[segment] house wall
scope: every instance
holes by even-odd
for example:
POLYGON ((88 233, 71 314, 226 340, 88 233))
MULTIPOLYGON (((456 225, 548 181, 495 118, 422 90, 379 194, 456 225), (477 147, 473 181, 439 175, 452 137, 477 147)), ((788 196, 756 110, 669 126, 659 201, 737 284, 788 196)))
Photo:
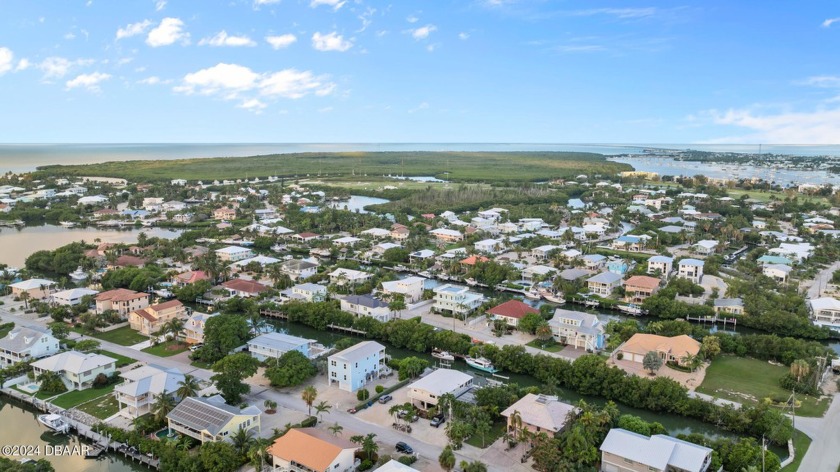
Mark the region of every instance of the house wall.
POLYGON ((38 340, 33 343, 27 348, 20 352, 13 352, 6 350, 0 348, 0 366, 12 365, 28 359, 37 359, 50 356, 59 352, 59 343, 57 339, 50 335, 42 335, 38 340))
POLYGON ((126 301, 119 301, 115 302, 110 300, 100 301, 96 301, 96 312, 99 314, 108 310, 113 310, 123 317, 127 317, 132 312, 145 308, 149 306, 149 301, 147 295, 126 301))
POLYGON ((651 467, 643 464, 630 461, 622 457, 606 452, 602 452, 602 462, 601 471, 606 472, 664 472, 664 470, 651 467))
MULTIPOLYGON (((254 345, 249 343, 249 351, 251 355, 261 361, 263 361, 269 358, 278 358, 289 351, 287 350, 279 350, 277 349, 254 345)), ((309 356, 309 344, 296 347, 295 349, 303 354, 308 358, 309 356)))
POLYGON ((369 382, 379 377, 380 368, 384 365, 384 361, 381 356, 382 352, 378 352, 366 358, 353 363, 347 362, 343 360, 333 359, 328 359, 328 377, 330 384, 337 382, 341 390, 353 392, 361 388, 369 382), (370 380, 367 378, 370 373, 370 380))

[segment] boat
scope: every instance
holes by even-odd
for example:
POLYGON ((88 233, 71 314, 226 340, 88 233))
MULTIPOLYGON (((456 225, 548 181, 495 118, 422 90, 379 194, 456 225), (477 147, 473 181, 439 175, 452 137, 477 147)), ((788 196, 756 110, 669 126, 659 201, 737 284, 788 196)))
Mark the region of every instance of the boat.
POLYGON ((42 414, 37 417, 38 421, 45 426, 50 429, 57 432, 64 433, 68 431, 69 427, 68 423, 66 423, 60 415, 54 414, 42 414))
POLYGON ((454 355, 453 355, 447 351, 445 351, 436 349, 431 352, 432 357, 443 360, 450 361, 454 361, 455 359, 454 355))
POLYGON ((491 361, 485 358, 481 357, 475 358, 468 356, 464 359, 468 365, 476 369, 490 373, 498 372, 498 369, 495 368, 491 361))
POLYGON ((72 228, 76 226, 76 223, 72 222, 64 221, 60 221, 59 224, 63 227, 68 228, 72 228))
POLYGON ((596 300, 588 299, 584 301, 584 305, 588 307, 598 307, 600 304, 600 302, 596 300))
POLYGON ((529 299, 539 300, 541 298, 541 294, 532 287, 532 288, 526 291, 524 291, 524 296, 529 299))
POLYGON ((640 306, 633 304, 626 305, 617 305, 617 309, 622 312, 637 316, 644 313, 640 306))
POLYGON ((75 283, 81 282, 87 279, 88 278, 88 274, 83 270, 81 266, 79 266, 75 271, 69 274, 69 276, 75 283))
POLYGON ((468 286, 476 286, 478 283, 475 279, 471 278, 469 278, 465 279, 465 281, 468 286))
POLYGON ((546 289, 542 289, 544 290, 540 290, 540 295, 546 300, 552 303, 559 304, 565 304, 566 300, 556 292, 546 289))

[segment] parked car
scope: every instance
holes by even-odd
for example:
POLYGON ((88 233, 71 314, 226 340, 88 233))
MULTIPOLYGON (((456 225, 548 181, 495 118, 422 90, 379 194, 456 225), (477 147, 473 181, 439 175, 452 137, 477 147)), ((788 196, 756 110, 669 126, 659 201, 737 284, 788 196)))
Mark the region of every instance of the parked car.
POLYGON ((188 349, 192 352, 194 352, 204 346, 202 345, 204 344, 196 344, 192 346, 188 349))
MULTIPOLYGON (((408 415, 408 411, 403 409, 404 410, 399 410, 398 415, 397 415, 400 419, 404 418, 408 415)), ((418 415, 414 414, 416 415, 412 415, 411 422, 416 422, 418 419, 418 415)))
POLYGON ((414 453, 413 448, 406 443, 404 442, 399 442, 397 443, 396 444, 396 451, 405 454, 412 454, 414 453))
POLYGON ((392 400, 394 398, 390 395, 386 395, 388 394, 381 396, 378 400, 379 403, 384 404, 385 404, 392 400))
POLYGON ((445 422, 445 417, 441 414, 434 416, 431 420, 430 425, 436 428, 437 428, 442 424, 445 422))

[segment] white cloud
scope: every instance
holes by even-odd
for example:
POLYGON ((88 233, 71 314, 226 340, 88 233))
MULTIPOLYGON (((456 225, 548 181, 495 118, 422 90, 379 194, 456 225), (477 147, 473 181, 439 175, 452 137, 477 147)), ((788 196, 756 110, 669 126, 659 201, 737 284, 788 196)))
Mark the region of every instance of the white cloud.
POLYGON ((254 7, 257 8, 262 5, 268 5, 273 4, 280 3, 281 0, 254 0, 254 7))
POLYGON ((407 112, 412 114, 417 112, 423 110, 429 109, 430 105, 426 102, 422 102, 416 107, 409 110, 407 112))
POLYGON ((0 76, 11 70, 13 66, 14 56, 13 52, 8 48, 4 47, 0 47, 0 76))
POLYGON ((362 23, 360 29, 355 31, 358 33, 364 32, 372 23, 372 16, 378 11, 374 8, 368 7, 365 12, 361 13, 358 18, 362 23))
POLYGON ((565 13, 570 16, 589 16, 602 15, 613 16, 620 19, 635 19, 649 17, 654 15, 659 11, 654 7, 645 7, 641 8, 600 8, 569 11, 565 13))
POLYGON ((111 78, 111 75, 106 73, 95 72, 90 74, 82 74, 66 82, 66 87, 68 90, 80 87, 83 87, 91 91, 98 91, 100 83, 111 78))
POLYGON ((274 99, 280 98, 297 99, 313 94, 323 96, 331 94, 337 86, 326 76, 316 76, 312 72, 293 69, 286 69, 274 72, 258 73, 247 67, 235 64, 220 63, 215 66, 197 71, 186 75, 181 84, 173 88, 176 92, 220 97, 225 100, 241 100, 243 105, 251 102, 251 108, 258 107, 252 100, 258 100, 260 97, 274 99))
POLYGON ((824 20, 825 21, 821 24, 823 28, 827 28, 831 27, 831 25, 835 23, 840 22, 840 17, 835 17, 837 18, 831 18, 824 20))
POLYGON ((430 24, 425 26, 414 29, 409 31, 415 40, 420 40, 428 38, 430 34, 437 30, 436 26, 430 24))
POLYGON ((64 35, 64 39, 68 40, 72 40, 76 38, 75 34, 71 32, 69 32, 64 35))
POLYGON ((259 114, 268 106, 261 101, 257 99, 250 99, 244 101, 237 106, 237 108, 241 108, 247 110, 252 111, 259 114))
POLYGON ((276 50, 281 49, 288 47, 297 41, 296 35, 292 34, 282 34, 284 35, 270 36, 265 37, 266 42, 270 44, 272 48, 276 50))
POLYGON ((162 20, 160 24, 149 32, 146 40, 146 44, 152 47, 158 47, 171 45, 178 41, 187 41, 190 34, 183 31, 184 22, 177 18, 167 17, 162 20))
POLYGON ((815 76, 807 78, 803 81, 799 82, 799 84, 804 85, 822 88, 840 88, 840 76, 815 76))
POLYGON ((116 40, 118 40, 129 37, 145 33, 145 32, 153 23, 149 20, 145 20, 140 22, 129 24, 124 28, 118 28, 116 35, 116 40))
POLYGON ((93 59, 80 59, 72 61, 62 57, 49 57, 36 66, 44 72, 44 79, 60 78, 64 76, 69 72, 71 68, 78 66, 83 67, 94 63, 93 59))
POLYGON ((159 77, 155 76, 151 76, 144 79, 138 81, 137 83, 145 85, 156 85, 162 83, 161 79, 159 77))
POLYGON ((311 0, 310 5, 312 8, 316 8, 321 5, 325 5, 331 7, 335 11, 339 10, 346 2, 345 0, 311 0))
POLYGON ((319 32, 315 32, 312 37, 312 45, 316 50, 323 51, 337 51, 342 52, 346 51, 352 47, 352 42, 346 40, 336 32, 332 32, 327 34, 322 34, 319 32))
POLYGON ((160 11, 164 9, 165 8, 167 4, 167 0, 155 0, 155 9, 156 11, 160 11))
POLYGON ((32 65, 30 61, 25 58, 23 58, 18 61, 17 67, 16 65, 15 71, 22 71, 27 69, 32 65))
POLYGON ((751 130, 749 135, 721 138, 711 141, 718 143, 733 143, 756 142, 787 144, 837 144, 837 138, 840 134, 840 108, 831 108, 821 107, 816 110, 807 112, 783 111, 775 113, 757 113, 753 110, 743 109, 730 109, 723 112, 716 110, 709 111, 706 115, 711 116, 713 124, 731 126, 751 130))
POLYGON ((465 32, 462 32, 458 34, 459 39, 464 40, 466 40, 470 38, 470 34, 465 32))
POLYGON ((206 45, 217 47, 227 46, 231 47, 256 46, 256 42, 246 36, 232 36, 227 34, 225 30, 222 31, 211 37, 201 39, 198 44, 201 46, 206 45))
POLYGON ((418 17, 414 15, 411 15, 406 18, 407 23, 408 22, 413 24, 419 21, 419 19, 418 17))

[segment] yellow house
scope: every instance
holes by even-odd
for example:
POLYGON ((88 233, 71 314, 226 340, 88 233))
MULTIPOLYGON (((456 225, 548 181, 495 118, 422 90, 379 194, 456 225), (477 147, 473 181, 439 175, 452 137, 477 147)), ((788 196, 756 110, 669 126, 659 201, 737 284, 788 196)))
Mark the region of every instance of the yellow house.
POLYGON ((31 279, 19 282, 10 285, 13 296, 20 298, 25 292, 30 300, 45 298, 51 294, 56 282, 44 279, 31 279))
POLYGON ((149 306, 133 312, 129 316, 129 323, 131 328, 145 335, 150 335, 160 330, 163 325, 169 321, 176 318, 184 318, 186 314, 186 308, 179 300, 173 300, 163 303, 149 306))
POLYGON ((240 429, 249 430, 254 430, 254 435, 259 436, 261 431, 260 420, 261 411, 256 406, 249 406, 243 409, 226 404, 223 398, 219 394, 211 397, 204 398, 190 397, 186 398, 167 415, 168 425, 171 430, 194 438, 202 442, 230 441, 232 436, 240 429))
POLYGON ((48 371, 58 373, 68 390, 83 390, 92 386, 94 381, 99 374, 109 376, 115 372, 116 366, 116 359, 99 354, 85 353, 74 351, 66 351, 35 362, 32 365, 36 378, 48 371))

